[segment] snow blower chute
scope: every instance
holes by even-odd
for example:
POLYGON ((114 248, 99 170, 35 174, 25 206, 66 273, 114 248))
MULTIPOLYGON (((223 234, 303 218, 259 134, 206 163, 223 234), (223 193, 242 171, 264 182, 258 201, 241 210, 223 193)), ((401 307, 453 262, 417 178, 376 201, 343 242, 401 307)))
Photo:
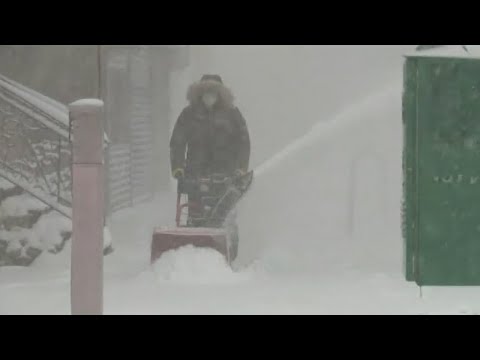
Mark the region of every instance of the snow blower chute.
POLYGON ((233 230, 229 223, 229 216, 244 193, 248 190, 253 179, 253 170, 243 176, 230 177, 219 174, 208 177, 179 180, 177 192, 176 227, 172 229, 155 229, 153 234, 151 248, 151 263, 155 262, 165 252, 189 245, 197 247, 211 248, 216 250, 222 254, 230 265, 232 260, 232 246, 238 246, 238 244, 232 244, 233 230), (181 199, 186 197, 188 201, 183 204, 181 199))

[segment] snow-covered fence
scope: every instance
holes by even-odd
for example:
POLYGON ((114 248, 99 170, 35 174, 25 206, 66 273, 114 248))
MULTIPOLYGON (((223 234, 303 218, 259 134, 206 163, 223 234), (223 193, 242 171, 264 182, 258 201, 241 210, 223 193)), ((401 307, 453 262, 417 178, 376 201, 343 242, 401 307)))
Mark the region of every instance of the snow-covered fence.
POLYGON ((66 216, 70 218, 71 198, 71 152, 67 108, 62 105, 0 75, 0 176, 21 187, 30 194, 66 216))
MULTIPOLYGON (((71 132, 68 114, 68 107, 5 77, 0 75, 0 177, 20 187, 33 196, 65 216, 71 218, 72 195, 71 190, 71 166, 72 162, 71 143, 71 132)), ((137 71, 132 76, 135 80, 131 96, 132 110, 127 112, 127 126, 125 142, 114 141, 108 145, 105 155, 108 164, 106 182, 106 211, 109 215, 121 209, 152 199, 153 185, 153 141, 154 135, 151 125, 151 105, 147 100, 148 79, 139 75, 147 72, 147 65, 139 60, 135 62, 137 71)), ((107 111, 106 117, 118 132, 118 122, 114 115, 119 114, 107 111)), ((112 103, 111 96, 106 100, 110 110, 120 108, 117 103, 112 103)))

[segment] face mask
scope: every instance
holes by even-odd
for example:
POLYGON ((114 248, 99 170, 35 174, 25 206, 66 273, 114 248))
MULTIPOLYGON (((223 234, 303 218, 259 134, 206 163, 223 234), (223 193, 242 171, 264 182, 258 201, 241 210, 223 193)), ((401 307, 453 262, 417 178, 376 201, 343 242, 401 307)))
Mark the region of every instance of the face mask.
POLYGON ((202 98, 203 102, 207 108, 211 108, 217 101, 217 95, 213 93, 205 93, 202 98))

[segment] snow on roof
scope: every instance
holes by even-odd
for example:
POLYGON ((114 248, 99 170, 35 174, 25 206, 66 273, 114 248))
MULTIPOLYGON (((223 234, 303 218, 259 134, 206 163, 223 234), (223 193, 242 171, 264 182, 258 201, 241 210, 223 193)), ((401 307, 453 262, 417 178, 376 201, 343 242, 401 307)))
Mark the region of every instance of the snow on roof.
POLYGON ((480 45, 446 45, 441 47, 418 51, 413 53, 409 53, 404 56, 408 57, 432 57, 455 58, 465 58, 480 59, 480 45))

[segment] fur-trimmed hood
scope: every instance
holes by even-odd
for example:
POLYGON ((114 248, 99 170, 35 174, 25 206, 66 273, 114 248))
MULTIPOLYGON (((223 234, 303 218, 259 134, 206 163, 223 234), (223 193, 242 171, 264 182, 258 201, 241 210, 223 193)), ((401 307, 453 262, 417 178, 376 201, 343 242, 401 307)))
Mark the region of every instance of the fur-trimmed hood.
POLYGON ((192 106, 199 103, 203 94, 208 91, 212 91, 216 93, 222 107, 230 108, 234 108, 234 97, 230 89, 229 89, 223 84, 217 81, 211 80, 205 80, 197 82, 191 84, 187 92, 187 99, 192 106))

